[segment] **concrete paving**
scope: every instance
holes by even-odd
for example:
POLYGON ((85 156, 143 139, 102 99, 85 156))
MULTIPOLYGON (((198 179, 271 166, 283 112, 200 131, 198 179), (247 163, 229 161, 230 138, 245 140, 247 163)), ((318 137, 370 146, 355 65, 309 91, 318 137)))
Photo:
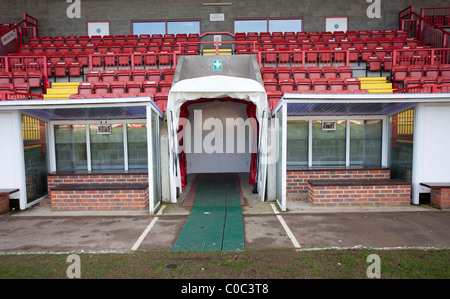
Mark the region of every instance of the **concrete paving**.
MULTIPOLYGON (((273 208, 276 204, 269 202, 261 202, 248 183, 243 183, 242 188, 245 204, 242 208, 243 214, 245 249, 302 248, 300 249, 337 247, 342 248, 363 247, 386 248, 411 247, 430 248, 450 248, 450 210, 438 210, 426 205, 399 207, 352 207, 338 208, 314 207, 304 202, 288 202, 288 209, 285 213, 273 208), (293 243, 298 242, 298 247, 293 243)), ((171 250, 187 220, 192 207, 183 206, 183 194, 176 204, 163 204, 160 214, 151 215, 146 211, 92 211, 86 212, 66 211, 52 211, 49 206, 37 205, 23 211, 14 211, 0 216, 0 252, 35 252, 39 251, 52 252, 85 251, 129 251, 133 248, 139 250, 171 250)), ((245 176, 242 181, 247 181, 245 176)))
MULTIPOLYGON (((79 251, 129 251, 141 236, 144 236, 136 250, 171 250, 188 217, 190 208, 177 204, 166 206, 161 215, 150 215, 142 211, 118 212, 54 212, 47 206, 36 206, 27 210, 0 215, 0 252, 43 251, 56 252, 79 251), (153 223, 147 234, 142 233, 153 223)), ((334 247, 373 247, 378 248, 415 247, 450 248, 450 211, 434 209, 426 206, 414 206, 398 208, 350 208, 338 209, 313 207, 303 203, 291 203, 289 211, 278 214, 285 222, 302 249, 334 247)), ((294 248, 293 241, 268 203, 253 199, 246 199, 246 204, 243 208, 245 250, 271 248, 294 248)))

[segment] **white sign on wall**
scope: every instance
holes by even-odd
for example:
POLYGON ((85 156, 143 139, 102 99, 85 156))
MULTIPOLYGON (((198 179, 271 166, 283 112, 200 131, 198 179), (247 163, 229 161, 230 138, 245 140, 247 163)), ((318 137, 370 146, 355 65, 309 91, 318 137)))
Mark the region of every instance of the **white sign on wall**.
POLYGON ((347 31, 348 29, 348 18, 346 17, 327 17, 326 20, 325 31, 329 32, 340 31, 347 31))
POLYGON ((210 21, 213 22, 224 21, 225 17, 224 18, 224 13, 211 13, 210 16, 210 21))
POLYGON ((87 24, 87 29, 89 37, 93 36, 94 35, 99 35, 101 36, 108 35, 110 34, 109 29, 109 22, 107 21, 103 22, 95 21, 88 21, 87 24))

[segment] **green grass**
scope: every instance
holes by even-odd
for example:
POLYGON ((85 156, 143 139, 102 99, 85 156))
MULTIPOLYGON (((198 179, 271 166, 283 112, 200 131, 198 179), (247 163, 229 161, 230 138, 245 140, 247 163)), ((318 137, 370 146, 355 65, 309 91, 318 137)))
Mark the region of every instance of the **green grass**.
MULTIPOLYGON (((197 278, 220 279, 291 279, 309 278, 314 279, 362 279, 367 278, 366 271, 370 263, 366 262, 368 254, 379 254, 381 262, 381 279, 450 279, 450 250, 381 250, 359 249, 337 250, 301 251, 289 249, 275 250, 249 250, 242 252, 210 252, 206 253, 158 251, 144 252, 110 253, 79 253, 81 261, 81 279, 142 278, 179 279, 197 278), (172 270, 165 266, 173 264, 178 266, 172 270)), ((23 254, 21 255, 0 255, 0 279, 62 279, 67 278, 66 271, 70 264, 66 261, 68 254, 23 254)))

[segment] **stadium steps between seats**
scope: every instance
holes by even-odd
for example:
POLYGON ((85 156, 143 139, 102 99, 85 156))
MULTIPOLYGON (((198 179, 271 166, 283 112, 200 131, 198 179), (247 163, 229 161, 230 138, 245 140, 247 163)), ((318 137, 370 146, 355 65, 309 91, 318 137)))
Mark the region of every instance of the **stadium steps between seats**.
MULTIPOLYGON (((208 56, 212 55, 216 55, 216 50, 214 49, 203 49, 203 55, 208 56)), ((232 55, 232 50, 230 49, 219 49, 219 55, 232 55)))
POLYGON ((392 83, 388 83, 386 77, 358 77, 361 83, 361 89, 364 89, 369 91, 369 93, 393 93, 393 90, 392 83))
POLYGON ((55 82, 51 84, 51 88, 47 89, 47 93, 43 95, 45 100, 46 99, 69 99, 70 96, 74 94, 78 94, 78 90, 79 82, 59 82, 57 83, 55 82))

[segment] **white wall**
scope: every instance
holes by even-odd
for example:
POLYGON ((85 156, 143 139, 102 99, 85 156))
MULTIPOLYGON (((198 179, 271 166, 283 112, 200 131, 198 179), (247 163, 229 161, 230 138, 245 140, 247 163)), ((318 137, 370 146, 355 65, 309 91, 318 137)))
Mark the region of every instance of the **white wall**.
MULTIPOLYGON (((243 140, 238 140, 238 133, 233 125, 227 127, 227 118, 234 120, 240 117, 244 122, 248 117, 246 111, 246 104, 223 101, 214 101, 210 102, 192 104, 189 108, 190 112, 189 117, 191 128, 191 153, 187 153, 187 173, 217 173, 246 172, 250 172, 250 166, 251 154, 249 150, 249 134, 248 129, 239 128, 240 133, 245 134, 244 153, 240 153, 237 147, 238 143, 243 142, 243 140), (214 133, 218 133, 214 137, 223 142, 219 149, 221 153, 217 153, 215 147, 213 153, 207 153, 202 145, 207 136, 214 133), (212 130, 198 130, 198 128, 204 128, 206 119, 210 120, 215 119, 221 124, 222 130, 217 130, 214 126, 210 126, 212 130), (235 137, 232 139, 234 146, 230 154, 227 150, 227 136, 235 137), (195 113, 201 112, 202 119, 199 118, 200 114, 196 114, 198 118, 194 118, 195 113), (227 135, 227 134, 234 130, 234 135, 227 135)), ((204 142, 207 144, 214 144, 214 142, 204 142)))
MULTIPOLYGON (((417 105, 416 112, 416 133, 414 137, 414 145, 415 143, 413 174, 414 172, 413 182, 416 186, 416 192, 413 194, 417 197, 419 192, 429 192, 429 189, 418 185, 422 182, 450 182, 450 104, 422 104, 417 105)), ((413 203, 419 203, 414 201, 415 197, 413 195, 413 203)))
POLYGON ((20 192, 11 195, 11 198, 16 198, 20 197, 20 208, 24 210, 26 203, 26 190, 24 172, 24 167, 23 146, 21 124, 21 117, 20 113, 16 111, 10 112, 0 112, 0 139, 2 143, 0 147, 0 188, 19 188, 20 192))

